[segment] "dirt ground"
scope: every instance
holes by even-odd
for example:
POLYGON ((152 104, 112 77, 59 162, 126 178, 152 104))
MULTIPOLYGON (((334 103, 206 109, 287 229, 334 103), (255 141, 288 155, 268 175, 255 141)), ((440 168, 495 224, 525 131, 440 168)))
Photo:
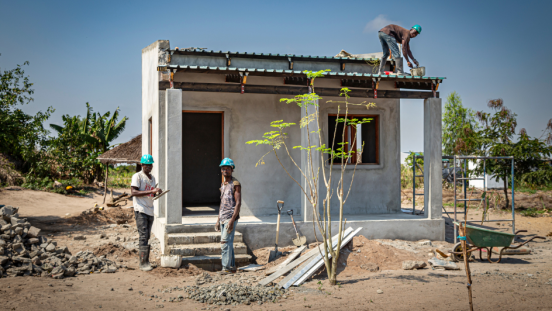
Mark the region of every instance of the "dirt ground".
MULTIPOLYGON (((403 260, 428 260, 436 248, 446 252, 453 247, 451 220, 444 214, 447 225, 447 241, 425 241, 371 240, 359 235, 341 251, 338 273, 339 286, 330 286, 323 271, 299 287, 292 287, 289 295, 272 303, 231 306, 215 306, 184 299, 181 303, 168 300, 184 293, 173 288, 194 285, 207 273, 212 276, 212 281, 200 286, 227 283, 254 285, 264 277, 264 271, 244 272, 223 276, 202 270, 192 265, 179 269, 157 268, 148 273, 138 270, 137 254, 132 250, 138 237, 133 222, 131 209, 111 208, 102 211, 81 213, 93 209, 95 203, 102 203, 102 198, 95 194, 87 198, 74 198, 56 194, 29 190, 13 191, 1 190, 0 203, 21 207, 19 213, 60 245, 67 245, 72 253, 88 249, 99 255, 104 255, 127 267, 113 274, 89 274, 60 280, 36 277, 0 278, 0 310, 130 310, 163 308, 169 310, 410 310, 466 310, 468 306, 465 274, 461 263, 461 270, 434 270, 430 267, 407 271, 400 269, 403 260)), ((532 253, 528 255, 505 256, 499 264, 475 261, 471 263, 474 303, 476 310, 552 310, 552 240, 549 236, 546 240, 530 242, 532 253)), ((516 213, 516 230, 525 229, 530 231, 519 236, 521 242, 535 235, 548 235, 552 230, 552 217, 526 217, 516 213)), ((266 264, 270 248, 252 250, 259 264, 266 264)), ((501 230, 512 230, 508 222, 487 223, 490 228, 501 230)), ((491 210, 490 219, 505 219, 512 214, 491 210)), ((468 218, 481 219, 481 210, 470 208, 468 218)), ((158 254, 158 244, 152 239, 154 260, 158 254)), ((287 254, 293 250, 294 246, 279 249, 287 254)), ((273 266, 284 260, 285 256, 267 266, 273 266)))

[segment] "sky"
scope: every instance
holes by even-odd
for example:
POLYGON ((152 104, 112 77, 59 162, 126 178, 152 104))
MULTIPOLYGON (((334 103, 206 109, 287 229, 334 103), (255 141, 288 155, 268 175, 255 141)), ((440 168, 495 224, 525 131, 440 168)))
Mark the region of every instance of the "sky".
MULTIPOLYGON (((421 35, 411 41, 411 49, 414 56, 426 70, 426 75, 446 77, 439 89, 444 104, 449 93, 458 92, 465 106, 477 110, 490 110, 485 106, 490 99, 502 98, 506 106, 518 114, 518 130, 525 127, 531 136, 540 136, 552 114, 552 104, 546 92, 552 89, 552 61, 548 55, 552 47, 548 21, 552 2, 543 1, 303 1, 13 1, 0 0, 0 71, 8 70, 28 60, 30 65, 23 68, 34 84, 34 101, 24 107, 24 111, 33 114, 52 105, 56 110, 48 122, 61 124, 61 115, 86 115, 86 101, 97 111, 103 113, 119 107, 122 115, 129 116, 126 129, 115 143, 127 141, 141 132, 141 50, 158 39, 169 39, 172 47, 202 47, 217 50, 333 56, 343 49, 352 54, 382 51, 376 32, 386 24, 393 23, 409 28, 416 23, 423 27, 421 35)), ((401 100, 401 151, 423 151, 423 100, 401 100)))

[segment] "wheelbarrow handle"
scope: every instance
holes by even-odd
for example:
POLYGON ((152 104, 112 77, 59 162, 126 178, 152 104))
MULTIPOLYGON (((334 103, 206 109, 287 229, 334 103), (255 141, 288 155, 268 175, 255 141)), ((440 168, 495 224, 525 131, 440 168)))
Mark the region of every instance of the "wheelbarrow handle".
POLYGON ((515 232, 515 235, 519 234, 517 233, 525 232, 529 232, 526 230, 519 230, 515 232))

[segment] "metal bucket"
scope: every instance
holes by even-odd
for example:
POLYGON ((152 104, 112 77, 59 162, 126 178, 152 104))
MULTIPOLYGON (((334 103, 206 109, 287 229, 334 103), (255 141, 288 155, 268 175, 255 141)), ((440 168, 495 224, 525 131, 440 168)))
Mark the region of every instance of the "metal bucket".
POLYGON ((417 67, 410 69, 410 71, 412 76, 425 76, 425 67, 417 67))

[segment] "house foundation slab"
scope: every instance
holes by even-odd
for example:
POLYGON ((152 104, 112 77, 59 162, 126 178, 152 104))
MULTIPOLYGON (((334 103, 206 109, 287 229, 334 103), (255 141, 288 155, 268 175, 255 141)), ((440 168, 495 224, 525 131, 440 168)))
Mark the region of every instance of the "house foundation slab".
MULTIPOLYGON (((445 219, 433 219, 401 213, 397 214, 351 215, 345 217, 347 221, 344 227, 363 228, 358 234, 370 239, 398 239, 414 241, 423 239, 438 240, 445 240, 445 219)), ((266 247, 274 246, 277 222, 277 216, 256 217, 252 216, 243 216, 238 222, 237 229, 243 236, 243 240, 250 250, 266 247)), ((176 225, 172 224, 166 225, 162 220, 158 222, 156 229, 162 229, 157 231, 164 236, 164 240, 168 239, 168 234, 188 232, 213 232, 216 217, 183 217, 183 223, 176 225)), ((293 245, 292 240, 297 237, 291 221, 286 215, 282 215, 282 219, 280 223, 279 247, 293 245)), ((297 228, 300 234, 307 237, 307 243, 316 242, 315 229, 312 222, 296 221, 297 228)), ((339 221, 332 221, 332 235, 338 231, 339 221)), ((318 241, 322 240, 320 232, 316 229, 318 241)))

